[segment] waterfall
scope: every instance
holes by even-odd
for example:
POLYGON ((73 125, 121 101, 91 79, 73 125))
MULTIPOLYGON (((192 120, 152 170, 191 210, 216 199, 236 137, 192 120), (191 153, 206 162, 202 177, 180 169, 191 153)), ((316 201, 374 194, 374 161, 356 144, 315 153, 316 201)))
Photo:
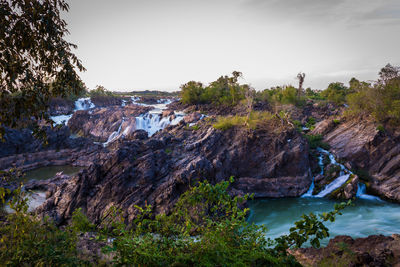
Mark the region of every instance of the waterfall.
POLYGON ((109 146, 108 145, 108 144, 121 137, 122 136, 121 132, 122 126, 124 122, 125 118, 124 119, 123 117, 120 125, 117 131, 112 132, 108 138, 108 139, 104 144, 103 142, 103 147, 109 146))
MULTIPOLYGON (((315 186, 314 181, 315 177, 312 177, 312 182, 310 186, 310 187, 306 193, 301 196, 302 197, 310 197, 314 196, 312 194, 315 186)), ((323 152, 322 154, 318 147, 318 149, 316 150, 320 151, 319 159, 318 163, 321 169, 320 175, 321 174, 322 176, 324 172, 323 157, 323 152)))
POLYGON ((79 99, 75 101, 75 111, 80 110, 86 110, 94 108, 95 106, 91 101, 90 97, 85 97, 87 98, 79 98, 79 99))
POLYGON ((357 193, 356 194, 357 198, 359 198, 369 200, 382 201, 379 197, 371 195, 366 194, 366 185, 363 183, 359 182, 358 185, 357 193))
MULTIPOLYGON (((339 177, 324 187, 324 189, 316 195, 312 195, 315 186, 314 181, 314 176, 310 187, 306 193, 300 197, 315 197, 319 198, 327 196, 335 190, 341 187, 349 178, 352 173, 351 171, 347 169, 344 165, 337 162, 333 154, 328 151, 321 148, 317 148, 317 150, 320 154, 319 159, 319 165, 321 168, 320 174, 323 175, 324 173, 323 158, 323 154, 328 155, 331 164, 339 165, 341 169, 339 177)), ((364 183, 359 182, 357 186, 358 186, 356 196, 358 198, 370 200, 374 200, 383 201, 378 197, 366 194, 366 187, 364 183)))
MULTIPOLYGON (((86 97, 88 98, 79 98, 79 99, 75 101, 75 107, 74 112, 80 110, 86 110, 94 108, 95 106, 91 101, 90 97, 86 97)), ((63 115, 53 116, 49 117, 54 121, 55 125, 53 126, 62 124, 66 125, 73 115, 74 114, 71 114, 67 115, 63 115)))
POLYGON ((337 178, 332 182, 330 184, 326 185, 324 189, 315 196, 316 197, 324 197, 340 187, 341 186, 347 181, 350 176, 350 174, 344 174, 346 175, 342 175, 337 178))
POLYGON ((179 123, 183 118, 183 116, 179 115, 174 115, 177 116, 173 119, 169 116, 162 118, 161 117, 161 113, 156 112, 155 113, 153 109, 153 112, 151 111, 145 114, 136 117, 136 128, 137 130, 141 129, 147 131, 149 136, 151 136, 158 131, 163 129, 169 125, 175 125, 179 123))

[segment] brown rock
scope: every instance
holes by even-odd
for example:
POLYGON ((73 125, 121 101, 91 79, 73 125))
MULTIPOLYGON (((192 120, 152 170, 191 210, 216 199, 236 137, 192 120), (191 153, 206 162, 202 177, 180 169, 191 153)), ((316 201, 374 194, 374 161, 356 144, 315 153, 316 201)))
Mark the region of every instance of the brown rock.
POLYGON ((185 116, 184 118, 184 122, 187 123, 192 123, 196 122, 201 118, 201 114, 198 112, 194 112, 190 114, 185 116))

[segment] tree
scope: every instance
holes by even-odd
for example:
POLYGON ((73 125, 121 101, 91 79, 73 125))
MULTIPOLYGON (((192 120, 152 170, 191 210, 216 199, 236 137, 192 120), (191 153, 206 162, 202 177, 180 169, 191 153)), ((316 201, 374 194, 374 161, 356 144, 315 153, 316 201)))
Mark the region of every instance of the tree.
POLYGON ((247 127, 249 122, 250 116, 253 110, 254 96, 255 98, 256 93, 255 89, 247 85, 244 85, 243 87, 245 91, 245 97, 247 101, 247 106, 246 106, 248 114, 247 113, 246 122, 247 127))
POLYGON ((377 81, 384 84, 387 84, 389 81, 400 77, 400 67, 394 66, 393 67, 390 63, 388 64, 380 70, 379 75, 380 79, 377 81))
POLYGON ((323 91, 322 91, 321 95, 326 98, 327 98, 328 101, 335 103, 339 105, 344 104, 346 99, 346 95, 349 93, 349 90, 343 83, 339 82, 335 82, 329 84, 328 88, 323 91))
POLYGON ((33 116, 36 120, 46 118, 49 97, 58 96, 64 97, 73 93, 77 95, 83 90, 83 84, 77 73, 77 69, 81 71, 85 70, 79 59, 72 52, 77 46, 66 41, 65 37, 68 33, 66 22, 60 16, 61 11, 68 11, 69 5, 63 0, 0 0, 0 69, 1 73, 0 80, 0 139, 5 126, 14 127, 25 125, 33 116))
POLYGON ((304 82, 305 77, 305 73, 301 73, 301 72, 297 74, 297 78, 299 81, 298 96, 299 98, 302 95, 303 91, 302 87, 304 82))

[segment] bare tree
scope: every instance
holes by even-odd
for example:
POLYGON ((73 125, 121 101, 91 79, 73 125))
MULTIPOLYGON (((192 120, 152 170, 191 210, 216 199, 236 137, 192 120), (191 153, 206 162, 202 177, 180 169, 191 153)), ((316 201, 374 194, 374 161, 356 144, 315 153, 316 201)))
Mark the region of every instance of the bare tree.
POLYGON ((303 91, 303 85, 305 77, 305 73, 300 72, 297 74, 297 78, 299 81, 298 96, 299 98, 302 95, 303 91))

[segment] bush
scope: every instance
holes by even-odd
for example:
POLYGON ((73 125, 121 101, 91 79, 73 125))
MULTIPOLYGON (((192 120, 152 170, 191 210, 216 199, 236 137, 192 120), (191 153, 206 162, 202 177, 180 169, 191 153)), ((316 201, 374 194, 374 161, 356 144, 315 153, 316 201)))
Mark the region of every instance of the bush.
POLYGON ((222 131, 227 130, 235 126, 242 126, 247 127, 250 129, 255 129, 265 123, 270 121, 275 117, 269 112, 264 112, 254 111, 253 113, 252 111, 250 115, 247 119, 247 116, 237 116, 239 115, 231 116, 221 116, 217 117, 217 121, 213 124, 214 129, 224 130, 222 131))
POLYGON ((272 89, 266 89, 262 91, 257 93, 256 98, 256 99, 260 99, 267 100, 271 103, 276 105, 277 104, 292 104, 298 106, 303 106, 305 103, 305 98, 301 96, 298 96, 298 92, 296 88, 290 85, 288 86, 270 88, 272 89))
POLYGON ((328 88, 321 92, 321 96, 325 98, 329 101, 339 105, 344 104, 346 101, 346 95, 350 93, 350 91, 348 87, 344 86, 344 84, 339 82, 337 82, 329 84, 328 88))
MULTIPOLYGON (((374 84, 363 82, 356 83, 355 92, 347 96, 349 107, 346 115, 354 115, 358 116, 363 115, 371 115, 378 123, 384 123, 388 122, 394 125, 400 125, 400 74, 395 72, 387 77, 383 77, 374 84)), ((385 67, 380 72, 384 71, 385 67)))
POLYGON ((47 219, 41 220, 34 216, 27 213, 27 206, 26 201, 20 188, 16 191, 16 195, 10 203, 10 207, 14 209, 16 213, 7 215, 7 222, 0 225, 0 234, 1 238, 0 245, 0 261, 2 265, 9 266, 71 266, 82 265, 85 263, 78 259, 78 254, 76 249, 77 237, 75 233, 69 228, 62 230, 56 227, 52 222, 47 219))
POLYGON ((241 85, 238 83, 238 79, 242 74, 239 72, 234 71, 231 77, 227 76, 223 76, 219 77, 216 81, 211 82, 208 87, 203 87, 203 84, 199 82, 191 81, 181 86, 181 101, 186 104, 205 104, 228 105, 235 105, 245 98, 244 92, 248 86, 246 85, 241 85))
POLYGON ((311 149, 315 149, 319 147, 320 147, 326 150, 329 150, 330 147, 329 144, 326 143, 321 140, 323 140, 323 136, 321 135, 315 135, 307 134, 309 135, 305 135, 305 137, 308 141, 309 145, 311 149))
POLYGON ((27 213, 26 200, 19 189, 10 206, 17 212, 7 216, 7 223, 0 224, 1 241, 0 246, 0 260, 4 265, 23 266, 27 265, 42 266, 85 266, 91 264, 80 259, 76 247, 79 233, 88 231, 96 234, 96 240, 103 241, 112 239, 112 244, 104 242, 103 253, 112 253, 113 263, 119 266, 302 266, 286 251, 290 248, 300 247, 309 240, 313 247, 320 247, 319 239, 329 237, 329 232, 323 223, 327 221, 334 221, 341 210, 351 202, 335 205, 335 210, 318 216, 313 214, 305 215, 290 229, 288 234, 273 240, 266 238, 266 227, 248 223, 246 219, 249 209, 239 208, 251 196, 231 197, 228 193, 228 188, 234 181, 232 177, 229 181, 224 181, 213 185, 205 181, 183 193, 169 214, 152 215, 152 206, 139 207, 135 206, 138 211, 136 219, 129 225, 125 225, 122 213, 112 207, 98 225, 91 224, 79 209, 74 212, 70 225, 62 229, 58 228, 48 220, 42 220, 27 213))

